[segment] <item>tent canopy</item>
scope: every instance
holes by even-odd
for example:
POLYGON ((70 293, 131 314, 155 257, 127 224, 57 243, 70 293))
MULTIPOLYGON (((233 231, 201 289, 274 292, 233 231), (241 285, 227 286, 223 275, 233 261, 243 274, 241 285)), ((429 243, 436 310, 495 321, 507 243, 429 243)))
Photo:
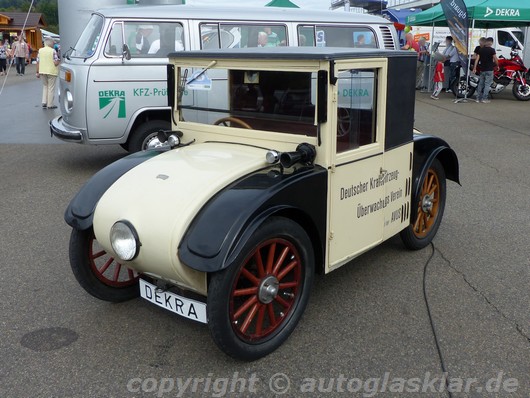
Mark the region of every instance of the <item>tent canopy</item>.
POLYGON ((273 0, 264 6, 269 7, 274 7, 293 8, 299 8, 299 6, 293 3, 289 0, 273 0))
MULTIPOLYGON (((489 28, 508 27, 530 25, 530 2, 518 0, 464 0, 467 10, 468 18, 475 21, 475 27, 480 28, 489 28)), ((447 22, 440 4, 435 6, 420 13, 411 15, 407 17, 407 24, 418 26, 447 26, 447 22)))
POLYGON ((392 22, 405 23, 408 16, 418 13, 422 10, 416 9, 385 9, 382 13, 383 15, 388 17, 392 22))

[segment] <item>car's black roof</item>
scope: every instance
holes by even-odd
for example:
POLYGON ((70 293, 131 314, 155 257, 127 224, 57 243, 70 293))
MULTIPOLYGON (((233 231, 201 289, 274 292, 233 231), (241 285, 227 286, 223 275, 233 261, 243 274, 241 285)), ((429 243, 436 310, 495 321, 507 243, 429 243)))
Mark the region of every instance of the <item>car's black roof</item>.
POLYGON ((252 48, 240 48, 193 51, 174 52, 169 54, 169 58, 189 58, 242 59, 263 59, 286 60, 335 60, 355 58, 385 58, 408 57, 416 57, 417 53, 410 51, 388 50, 368 48, 345 48, 323 47, 270 47, 258 48, 254 47, 252 48))

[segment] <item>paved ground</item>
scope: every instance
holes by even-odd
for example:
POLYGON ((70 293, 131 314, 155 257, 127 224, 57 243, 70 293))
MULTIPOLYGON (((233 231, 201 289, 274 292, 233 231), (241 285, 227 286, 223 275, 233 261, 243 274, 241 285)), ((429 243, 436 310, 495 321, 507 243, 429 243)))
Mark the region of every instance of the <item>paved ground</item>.
POLYGON ((270 388, 280 391, 289 386, 286 396, 301 397, 303 388, 319 396, 353 396, 347 389, 370 396, 410 396, 391 391, 405 377, 409 387, 422 386, 427 397, 446 396, 445 392, 438 392, 442 370, 424 300, 422 284, 424 267, 427 261, 426 290, 442 356, 453 385, 458 388, 458 378, 475 378, 470 391, 452 396, 507 396, 516 378, 519 386, 512 396, 528 397, 530 393, 530 259, 528 252, 530 226, 528 160, 530 151, 529 104, 515 101, 509 92, 490 104, 453 104, 447 96, 437 102, 420 93, 416 104, 416 128, 444 137, 455 149, 461 161, 462 187, 450 183, 445 217, 433 247, 417 252, 407 252, 396 238, 327 276, 317 278, 305 316, 288 342, 270 356, 250 364, 232 361, 216 349, 205 326, 178 318, 139 299, 121 304, 104 303, 87 295, 75 281, 68 264, 69 229, 62 220, 63 212, 72 196, 94 172, 126 154, 120 147, 91 147, 65 144, 49 139, 46 123, 52 112, 39 109, 40 84, 30 79, 7 87, 0 98, 4 108, 0 136, 0 216, 0 290, 3 296, 0 323, 0 397, 69 397, 190 396, 193 386, 191 378, 195 377, 197 396, 228 396, 231 388, 243 396, 272 396, 270 388))

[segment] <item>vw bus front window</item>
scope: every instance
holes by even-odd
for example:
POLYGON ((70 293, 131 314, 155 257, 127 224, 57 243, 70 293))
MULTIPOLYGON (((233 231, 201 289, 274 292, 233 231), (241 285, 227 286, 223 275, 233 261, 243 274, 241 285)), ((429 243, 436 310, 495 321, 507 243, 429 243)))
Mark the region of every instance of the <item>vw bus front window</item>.
POLYGON ((88 58, 94 55, 95 52, 100 39, 103 26, 104 22, 104 18, 99 15, 93 14, 87 25, 84 30, 73 49, 71 56, 81 58, 88 58))

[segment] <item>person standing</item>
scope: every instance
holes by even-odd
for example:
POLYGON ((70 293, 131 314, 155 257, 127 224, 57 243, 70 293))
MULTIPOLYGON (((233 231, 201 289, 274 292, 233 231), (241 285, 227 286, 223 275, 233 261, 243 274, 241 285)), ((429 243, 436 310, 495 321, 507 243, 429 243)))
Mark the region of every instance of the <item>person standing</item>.
POLYGON ((457 71, 459 64, 459 58, 458 51, 453 44, 453 40, 452 36, 447 36, 445 41, 446 47, 443 53, 445 59, 448 64, 449 68, 449 77, 447 83, 446 92, 451 92, 452 83, 456 77, 457 71))
POLYGON ((405 37, 406 39, 405 44, 402 48, 401 46, 401 50, 410 51, 414 51, 419 52, 419 46, 417 42, 413 40, 413 34, 411 33, 407 33, 405 37))
POLYGON ((420 37, 418 44, 418 50, 419 48, 418 55, 416 73, 416 89, 421 89, 425 85, 423 85, 425 65, 425 61, 428 54, 426 40, 424 37, 420 37))
POLYGON ((477 55, 478 55, 480 49, 485 46, 486 39, 485 37, 481 37, 479 40, 479 45, 476 46, 473 53, 471 58, 473 61, 475 60, 477 55))
POLYGON ((57 53, 53 48, 54 40, 47 38, 44 43, 46 45, 38 51, 38 55, 36 67, 37 68, 36 77, 38 78, 42 78, 43 85, 42 98, 42 109, 54 109, 58 107, 54 105, 54 99, 56 79, 58 74, 58 67, 60 60, 57 53))
POLYGON ((439 99, 439 95, 442 90, 444 79, 444 67, 442 62, 438 61, 435 68, 434 81, 434 91, 432 95, 431 96, 432 99, 437 100, 439 99))
POLYGON ((7 46, 3 40, 0 40, 0 76, 2 76, 6 74, 7 66, 8 50, 9 51, 7 46))
POLYGON ((477 97, 476 102, 489 103, 489 93, 493 79, 494 69, 498 67, 499 62, 495 50, 492 46, 494 41, 493 37, 487 37, 484 47, 480 48, 476 56, 473 71, 476 75, 477 71, 477 68, 480 62, 480 70, 479 81, 477 89, 477 97))
POLYGON ((26 61, 29 57, 29 48, 22 35, 21 35, 16 38, 12 49, 13 57, 15 58, 16 64, 17 75, 20 76, 25 74, 25 69, 26 61))

